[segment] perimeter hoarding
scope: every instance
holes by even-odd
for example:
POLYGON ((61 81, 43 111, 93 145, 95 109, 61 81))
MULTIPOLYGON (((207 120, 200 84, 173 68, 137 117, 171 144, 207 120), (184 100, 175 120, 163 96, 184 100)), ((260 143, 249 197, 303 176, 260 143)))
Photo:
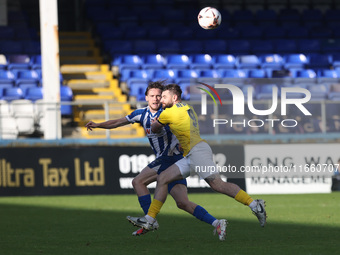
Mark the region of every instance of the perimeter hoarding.
MULTIPOLYGON (((76 147, 66 146, 64 147, 0 148, 0 196, 51 195, 99 194, 133 194, 132 179, 149 163, 154 160, 155 157, 152 150, 147 146, 104 146, 76 147)), ((230 164, 238 168, 244 163, 244 155, 243 146, 212 146, 216 163, 220 165, 230 164)), ((189 192, 212 192, 204 180, 200 180, 197 175, 188 179, 189 192)), ((229 181, 235 182, 245 189, 244 174, 242 178, 229 176, 229 181)), ((150 188, 156 187, 153 183, 150 188)))
POLYGON ((280 145, 245 145, 245 166, 248 170, 245 172, 247 192, 253 194, 285 194, 308 193, 327 193, 331 192, 332 180, 332 176, 337 168, 340 157, 340 145, 336 144, 284 144, 280 145))

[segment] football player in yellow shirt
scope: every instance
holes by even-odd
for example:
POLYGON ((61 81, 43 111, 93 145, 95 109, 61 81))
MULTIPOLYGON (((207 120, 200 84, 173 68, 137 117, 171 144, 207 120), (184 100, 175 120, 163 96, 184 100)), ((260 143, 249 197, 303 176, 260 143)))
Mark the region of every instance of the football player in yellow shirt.
POLYGON ((237 185, 233 183, 223 181, 220 176, 214 163, 212 150, 205 140, 200 137, 198 121, 197 116, 193 108, 188 104, 181 102, 181 88, 176 84, 170 84, 164 87, 161 101, 165 110, 160 114, 159 118, 152 123, 152 132, 158 133, 164 125, 168 125, 171 131, 177 138, 183 149, 183 154, 184 158, 178 161, 159 175, 157 179, 157 184, 153 200, 149 209, 148 214, 143 217, 134 217, 128 216, 127 218, 132 224, 149 230, 153 229, 153 223, 156 221, 156 217, 165 201, 167 196, 167 184, 172 181, 185 178, 195 171, 195 166, 201 166, 198 168, 206 170, 196 172, 199 176, 207 182, 214 191, 224 194, 249 207, 259 220, 261 227, 265 227, 266 219, 265 203, 263 199, 254 200, 244 191, 237 185))

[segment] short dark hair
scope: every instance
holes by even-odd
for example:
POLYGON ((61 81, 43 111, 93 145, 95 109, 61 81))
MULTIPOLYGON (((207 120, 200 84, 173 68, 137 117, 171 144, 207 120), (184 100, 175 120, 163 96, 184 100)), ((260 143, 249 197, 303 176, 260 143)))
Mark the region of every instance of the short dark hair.
POLYGON ((172 93, 176 95, 177 95, 177 96, 179 100, 181 99, 182 91, 179 85, 175 84, 169 84, 164 87, 164 91, 167 90, 168 90, 172 93))
POLYGON ((165 82, 165 80, 158 80, 160 81, 151 82, 149 83, 147 88, 146 89, 145 94, 147 97, 148 93, 149 90, 154 88, 159 89, 162 91, 164 90, 165 82))

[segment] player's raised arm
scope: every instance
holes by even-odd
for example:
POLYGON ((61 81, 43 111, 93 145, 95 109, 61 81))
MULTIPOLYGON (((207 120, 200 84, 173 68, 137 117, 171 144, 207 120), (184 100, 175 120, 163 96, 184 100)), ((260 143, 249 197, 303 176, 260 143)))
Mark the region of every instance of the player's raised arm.
POLYGON ((131 123, 125 118, 127 117, 123 117, 123 118, 113 120, 109 120, 104 122, 98 123, 92 122, 94 121, 89 121, 85 126, 87 129, 92 131, 93 128, 113 129, 115 128, 129 124, 131 123))

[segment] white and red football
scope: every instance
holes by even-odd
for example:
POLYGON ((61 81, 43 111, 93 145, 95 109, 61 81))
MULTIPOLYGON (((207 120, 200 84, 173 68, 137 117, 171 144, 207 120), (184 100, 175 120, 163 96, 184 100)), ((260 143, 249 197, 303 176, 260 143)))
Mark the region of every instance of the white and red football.
POLYGON ((201 27, 205 29, 214 29, 218 27, 221 23, 222 19, 220 12, 215 8, 211 7, 205 7, 199 12, 198 17, 198 22, 201 27))

